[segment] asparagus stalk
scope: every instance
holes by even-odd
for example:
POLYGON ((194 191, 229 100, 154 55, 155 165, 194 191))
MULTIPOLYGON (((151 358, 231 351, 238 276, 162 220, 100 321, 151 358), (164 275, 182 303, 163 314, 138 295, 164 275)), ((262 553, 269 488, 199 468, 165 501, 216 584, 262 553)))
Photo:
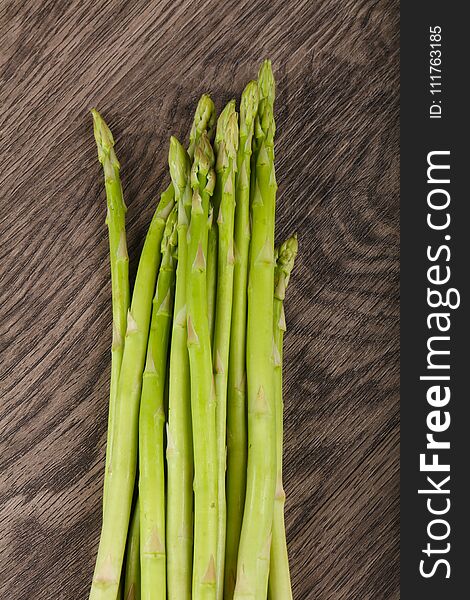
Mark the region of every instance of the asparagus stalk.
MULTIPOLYGON (((208 237, 207 266, 207 273, 206 277, 208 314, 210 338, 212 345, 214 331, 216 286, 217 270, 217 226, 211 217, 209 221, 210 222, 208 237)), ((205 120, 207 123, 207 134, 209 139, 212 140, 214 134, 216 119, 215 107, 212 106, 207 107, 198 125, 194 123, 192 129, 192 135, 188 152, 191 159, 194 157, 194 146, 198 138, 205 128, 205 120)), ((212 216, 211 205, 209 208, 210 217, 212 216)))
POLYGON ((191 596, 192 524, 192 444, 190 402, 189 360, 187 348, 186 319, 186 286, 187 234, 191 199, 190 176, 190 163, 186 152, 176 138, 172 137, 170 141, 169 162, 171 176, 178 205, 178 263, 176 277, 176 286, 169 373, 169 409, 167 439, 168 497, 172 499, 167 506, 167 579, 169 600, 189 600, 191 596))
POLYGON ((207 263, 207 276, 206 280, 207 294, 207 307, 209 326, 209 332, 211 343, 213 342, 214 335, 215 313, 216 298, 217 278, 217 265, 218 237, 217 224, 213 217, 213 208, 209 207, 209 225, 208 240, 207 263))
POLYGON ((270 62, 266 60, 261 67, 258 82, 261 98, 255 125, 256 140, 255 145, 256 176, 251 205, 252 215, 252 233, 249 266, 247 333, 248 432, 248 457, 246 498, 240 540, 237 569, 237 578, 234 596, 237 600, 251 598, 257 600, 265 600, 267 593, 272 524, 276 479, 276 429, 274 405, 272 327, 273 317, 274 263, 274 221, 276 188, 273 141, 275 128, 272 106, 274 98, 274 82, 270 62))
POLYGON ((298 248, 297 237, 294 235, 282 244, 279 250, 278 257, 275 268, 274 279, 273 333, 274 337, 274 386, 276 433, 276 451, 277 473, 272 535, 268 594, 269 600, 292 600, 292 596, 284 517, 285 493, 283 488, 282 475, 283 429, 282 369, 283 351, 283 336, 286 329, 283 304, 286 290, 298 248))
POLYGON ((140 533, 139 529, 140 517, 140 511, 139 500, 137 500, 134 510, 129 531, 127 544, 126 559, 124 582, 124 600, 141 600, 141 588, 140 584, 141 580, 140 557, 140 533))
MULTIPOLYGON (((167 437, 167 475, 168 497, 172 499, 167 504, 167 591, 169 600, 191 600, 193 524, 193 458, 191 420, 189 360, 187 344, 186 307, 187 263, 187 234, 191 210, 191 202, 190 161, 183 147, 175 138, 171 138, 169 156, 170 172, 178 205, 178 261, 176 278, 175 302, 170 355, 169 378, 169 403, 167 437)), ((204 130, 213 131, 215 119, 215 107, 209 96, 201 96, 191 132, 191 141, 188 154, 194 154, 195 144, 204 130)))
MULTIPOLYGON (((120 165, 114 150, 114 139, 110 130, 97 110, 92 109, 94 128, 94 135, 98 150, 98 159, 103 166, 107 204, 107 212, 106 223, 108 228, 111 270, 113 329, 111 364, 110 393, 108 420, 108 429, 106 449, 106 462, 105 473, 111 464, 114 424, 116 409, 117 388, 121 366, 129 302, 129 293, 128 259, 125 224, 126 207, 124 202, 120 177, 120 165)), ((103 506, 106 500, 107 478, 105 474, 103 506)))
POLYGON ((249 199, 250 193, 250 166, 254 121, 258 106, 258 86, 256 81, 250 81, 242 94, 240 106, 240 125, 237 158, 235 222, 234 238, 235 256, 233 283, 233 300, 229 360, 227 404, 227 519, 224 594, 225 600, 232 600, 235 586, 238 549, 245 497, 247 454, 246 408, 245 386, 246 376, 246 326, 248 261, 250 237, 249 199))
POLYGON ((176 230, 177 216, 176 206, 168 217, 161 247, 162 257, 153 306, 145 369, 143 375, 139 427, 139 493, 141 508, 140 528, 141 548, 141 595, 143 600, 166 600, 165 506, 165 487, 163 433, 165 419, 164 408, 164 396, 167 365, 168 344, 171 326, 176 263, 175 249, 177 242, 177 234, 176 230))
POLYGON ((233 288, 234 248, 233 244, 235 201, 235 180, 238 143, 238 117, 235 107, 235 101, 231 100, 225 107, 218 119, 215 141, 216 163, 216 184, 214 194, 214 206, 218 213, 217 221, 218 231, 217 289, 214 340, 213 345, 213 366, 215 383, 216 401, 218 492, 218 532, 216 573, 217 571, 217 600, 223 599, 226 528, 226 501, 225 490, 227 387, 233 288))
POLYGON ((160 248, 165 222, 174 204, 174 195, 172 187, 163 193, 152 220, 146 237, 137 272, 131 306, 127 318, 127 328, 116 402, 117 406, 114 426, 113 449, 107 484, 107 501, 104 508, 103 523, 94 574, 90 594, 90 600, 116 600, 123 560, 130 515, 137 463, 137 447, 138 417, 142 379, 147 343, 149 326, 155 282, 161 256, 160 248))
POLYGON ((188 234, 187 279, 187 338, 190 366, 191 400, 195 478, 194 485, 195 508, 194 515, 194 548, 192 598, 196 600, 215 600, 216 596, 217 516, 217 469, 214 460, 216 449, 215 393, 211 365, 211 350, 207 312, 206 266, 208 232, 208 215, 210 199, 214 189, 215 175, 213 170, 214 158, 212 149, 207 135, 203 133, 196 146, 191 176, 191 184, 193 189, 191 219, 188 234))

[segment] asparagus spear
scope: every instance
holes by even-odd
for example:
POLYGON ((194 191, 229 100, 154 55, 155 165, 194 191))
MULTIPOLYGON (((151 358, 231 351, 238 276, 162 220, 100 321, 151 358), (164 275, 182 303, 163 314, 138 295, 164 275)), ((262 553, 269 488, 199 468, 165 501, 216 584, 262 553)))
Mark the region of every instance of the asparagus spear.
POLYGON ((217 283, 215 326, 213 348, 213 365, 216 395, 217 457, 218 479, 218 532, 216 573, 217 571, 217 599, 223 600, 226 523, 225 472, 226 468, 226 427, 228 367, 232 305, 234 252, 233 242, 235 201, 235 180, 238 143, 238 117, 235 107, 235 101, 231 100, 225 107, 218 119, 215 141, 216 163, 216 184, 214 194, 214 206, 217 211, 218 239, 217 283))
POLYGON ((113 436, 113 449, 107 484, 107 501, 104 508, 103 523, 94 574, 90 594, 90 600, 115 600, 121 572, 131 508, 137 462, 137 443, 139 403, 152 303, 156 277, 161 257, 160 247, 166 220, 174 204, 174 195, 172 187, 163 193, 149 227, 139 263, 131 306, 127 318, 127 328, 116 402, 117 406, 113 436))
MULTIPOLYGON (((111 131, 101 116, 96 110, 92 109, 94 128, 94 135, 98 150, 98 159, 103 166, 107 203, 107 212, 106 223, 108 227, 111 271, 113 326, 109 409, 108 418, 108 429, 106 449, 106 472, 111 463, 114 423, 116 410, 117 387, 120 373, 129 304, 129 294, 128 257, 126 239, 125 223, 126 207, 124 202, 119 172, 120 166, 114 150, 114 141, 111 131)), ((105 475, 103 506, 106 500, 107 477, 105 475)))
POLYGON ((124 600, 141 600, 141 588, 140 584, 141 580, 140 559, 140 533, 139 529, 140 517, 140 511, 139 500, 137 500, 134 510, 129 531, 127 545, 124 584, 124 600))
MULTIPOLYGON (((209 328, 211 344, 213 339, 214 331, 215 307, 217 270, 217 225, 214 221, 211 204, 209 207, 209 227, 208 240, 207 263, 207 272, 206 279, 209 328)), ((212 140, 216 122, 216 116, 215 109, 212 105, 211 109, 208 108, 203 114, 207 121, 207 134, 210 140, 212 140)), ((204 129, 204 120, 201 119, 198 130, 196 129, 195 141, 191 140, 190 146, 188 150, 191 160, 194 155, 194 143, 198 136, 197 130, 201 134, 204 129)), ((192 130, 195 130, 194 124, 192 130)))
POLYGON ((191 199, 190 176, 190 163, 186 152, 176 138, 172 137, 170 141, 169 162, 171 176, 178 205, 178 259, 173 326, 170 356, 169 381, 169 409, 167 439, 168 495, 171 500, 167 506, 167 580, 169 600, 189 600, 191 596, 192 522, 192 482, 193 474, 192 463, 189 367, 186 328, 186 286, 187 234, 191 199))
POLYGON ((143 375, 139 427, 139 495, 141 507, 140 529, 141 547, 141 594, 143 600, 166 600, 165 508, 165 487, 163 433, 165 419, 164 410, 164 396, 167 361, 168 346, 173 310, 173 299, 176 263, 175 249, 177 242, 177 234, 176 230, 177 216, 176 206, 168 217, 161 247, 162 259, 156 286, 148 344, 146 364, 143 375))
POLYGON ((274 273, 274 221, 276 188, 273 142, 275 127, 272 106, 274 95, 274 82, 270 62, 265 60, 260 70, 258 82, 261 98, 255 125, 256 141, 255 145, 256 175, 251 205, 252 215, 252 233, 249 266, 247 333, 248 432, 248 455, 246 499, 239 546, 235 599, 250 598, 257 600, 265 600, 267 593, 272 524, 276 478, 276 425, 274 416, 273 349, 272 340, 274 273))
POLYGON ((245 388, 246 374, 246 324, 248 260, 250 236, 249 207, 250 183, 250 166, 254 121, 258 106, 258 86, 256 81, 250 81, 242 94, 240 106, 240 120, 239 141, 237 157, 235 226, 234 236, 235 258, 233 281, 233 301, 229 359, 227 409, 227 520, 224 595, 225 600, 232 600, 235 586, 238 549, 245 497, 247 453, 246 408, 245 388))
POLYGON ((192 598, 196 600, 208 599, 215 600, 216 596, 217 517, 217 469, 214 460, 216 453, 215 394, 211 364, 211 350, 207 312, 206 263, 208 231, 208 214, 210 198, 214 190, 215 176, 213 169, 214 159, 213 152, 207 135, 203 133, 196 146, 191 175, 191 183, 193 191, 190 227, 188 233, 187 280, 187 337, 190 364, 191 402, 195 477, 194 482, 195 509, 194 514, 194 548, 192 598))
POLYGON ((274 392, 275 404, 277 476, 273 522, 268 593, 269 600, 292 600, 292 595, 286 537, 284 518, 285 495, 282 480, 283 423, 282 375, 283 337, 286 330, 283 304, 286 290, 298 248, 297 238, 295 234, 281 245, 275 269, 274 280, 274 303, 273 322, 274 344, 274 392))
POLYGON ((217 224, 213 217, 213 208, 209 207, 209 225, 208 240, 207 263, 207 277, 206 279, 208 312, 209 330, 211 343, 213 342, 214 332, 215 314, 217 279, 217 263, 218 237, 217 224))
MULTIPOLYGON (((191 210, 191 202, 190 161, 183 147, 175 138, 171 138, 169 156, 170 172, 175 191, 175 197, 178 204, 178 261, 176 279, 175 301, 170 356, 169 379, 169 399, 167 460, 168 496, 172 500, 167 505, 167 588, 169 600, 190 600, 191 594, 193 525, 193 468, 190 393, 189 359, 187 345, 186 306, 187 254, 187 233, 191 210)), ((193 155, 196 142, 205 129, 213 130, 215 119, 215 107, 209 96, 201 96, 192 129, 190 146, 188 153, 193 155)))

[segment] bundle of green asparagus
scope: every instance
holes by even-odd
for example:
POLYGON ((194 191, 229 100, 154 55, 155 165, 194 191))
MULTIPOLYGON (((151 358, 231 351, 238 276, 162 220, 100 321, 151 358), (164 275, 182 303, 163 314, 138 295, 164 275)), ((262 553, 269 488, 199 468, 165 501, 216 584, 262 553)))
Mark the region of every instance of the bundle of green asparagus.
POLYGON ((284 521, 284 492, 282 482, 283 403, 282 396, 282 352, 285 324, 283 301, 297 250, 296 235, 274 248, 276 182, 274 166, 274 81, 270 61, 263 62, 257 79, 244 88, 238 114, 235 101, 229 101, 216 121, 214 102, 204 94, 197 106, 187 151, 175 137, 170 138, 169 161, 171 184, 161 195, 144 243, 131 297, 130 293, 123 195, 113 136, 100 114, 93 109, 94 133, 105 179, 111 274, 113 327, 109 414, 104 485, 102 530, 89 600, 242 600, 288 600, 292 597, 284 521))

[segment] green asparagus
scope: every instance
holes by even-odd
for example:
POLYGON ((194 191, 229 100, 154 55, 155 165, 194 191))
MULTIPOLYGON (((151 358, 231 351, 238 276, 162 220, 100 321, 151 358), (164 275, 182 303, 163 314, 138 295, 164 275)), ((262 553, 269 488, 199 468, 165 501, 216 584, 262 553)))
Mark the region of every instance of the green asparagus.
POLYGON ((207 311, 206 266, 208 227, 208 214, 210 198, 214 190, 215 176, 213 169, 214 159, 213 152, 207 135, 203 133, 196 146, 191 175, 191 184, 193 189, 191 219, 188 234, 187 280, 187 336, 190 364, 191 401, 194 459, 194 496, 195 500, 194 521, 194 545, 192 599, 197 600, 216 600, 217 515, 217 470, 215 462, 216 448, 215 394, 211 364, 211 349, 207 311))
POLYGON ((141 580, 140 561, 140 532, 139 528, 140 520, 140 510, 139 501, 137 500, 132 517, 128 536, 126 554, 126 560, 124 578, 124 600, 141 600, 141 591, 140 584, 141 580))
POLYGON ((235 182, 238 141, 238 118, 234 100, 227 104, 219 117, 215 139, 216 167, 216 184, 214 194, 214 206, 217 213, 218 238, 217 287, 214 337, 213 346, 213 366, 215 383, 216 401, 218 492, 218 531, 216 572, 217 576, 217 600, 223 599, 226 528, 226 499, 225 492, 227 385, 233 286, 234 250, 233 244, 235 200, 235 182))
POLYGON ((246 321, 248 262, 250 235, 249 199, 250 193, 250 161, 252 153, 252 142, 255 118, 258 106, 258 86, 256 81, 250 81, 241 96, 239 139, 237 158, 234 251, 233 300, 229 360, 227 404, 227 519, 224 594, 225 600, 232 600, 235 586, 238 549, 245 497, 247 452, 246 409, 245 383, 246 379, 246 321))
POLYGON ((160 248, 165 222, 174 204, 174 194, 172 188, 163 193, 150 225, 143 248, 137 272, 131 306, 127 318, 127 327, 117 395, 117 410, 115 416, 112 459, 108 474, 107 499, 104 509, 102 529, 90 595, 90 600, 115 600, 119 583, 130 516, 137 462, 137 450, 138 418, 141 387, 154 289, 161 256, 160 248))
POLYGON ((191 142, 188 150, 189 158, 181 144, 174 137, 170 141, 169 162, 171 175, 178 207, 178 259, 169 372, 169 404, 167 434, 167 494, 172 500, 167 505, 167 591, 169 600, 190 600, 192 583, 193 505, 193 458, 191 420, 189 359, 187 345, 186 311, 187 263, 187 234, 191 210, 191 202, 190 159, 194 153, 195 145, 203 131, 208 129, 211 135, 215 120, 215 108, 211 99, 204 94, 199 101, 190 138, 191 142))
POLYGON ((285 496, 282 481, 283 419, 282 374, 285 294, 298 248, 296 235, 274 249, 275 208, 277 187, 274 163, 274 80, 270 61, 263 62, 256 81, 249 82, 242 94, 239 121, 234 100, 227 104, 216 123, 214 104, 207 94, 200 98, 190 133, 188 151, 172 136, 169 151, 170 186, 164 191, 151 222, 140 259, 130 306, 125 221, 126 212, 112 134, 99 113, 92 109, 96 143, 105 178, 112 286, 113 334, 109 417, 101 536, 89 599, 99 600, 292 600, 284 515, 285 496), (137 466, 139 486, 135 504, 137 466), (164 445, 166 413, 166 470, 164 445), (215 132, 214 152, 210 143, 215 132))
POLYGON ((157 281, 153 306, 145 369, 143 375, 139 427, 139 494, 141 509, 140 527, 141 551, 141 595, 143 600, 166 600, 165 506, 165 486, 163 434, 165 420, 164 407, 164 395, 167 366, 168 343, 171 329, 176 263, 177 234, 176 229, 177 215, 176 206, 168 217, 161 247, 162 259, 157 281))
MULTIPOLYGON (((217 267, 217 225, 214 218, 212 203, 209 203, 209 218, 208 223, 209 225, 206 276, 207 300, 207 311, 208 315, 210 339, 212 345, 214 330, 215 309, 216 289, 217 267)), ((209 139, 212 140, 215 131, 216 119, 215 121, 216 114, 214 110, 211 115, 212 119, 207 131, 209 139)), ((189 146, 191 150, 192 145, 189 146)))
MULTIPOLYGON (((106 223, 108 227, 111 270, 113 325, 109 410, 108 415, 108 429, 106 451, 105 474, 108 470, 111 463, 114 424, 116 409, 117 388, 121 366, 130 294, 129 289, 128 260, 125 224, 126 206, 124 202, 119 172, 120 166, 114 150, 114 139, 110 130, 97 110, 92 109, 94 128, 94 136, 97 144, 99 161, 103 166, 107 203, 107 210, 106 223)), ((103 507, 106 500, 107 476, 105 475, 104 484, 103 507)))
POLYGON ((260 94, 260 102, 255 124, 255 153, 256 175, 251 203, 252 231, 249 265, 247 329, 248 448, 247 483, 245 506, 241 531, 234 598, 238 600, 250 598, 257 600, 265 600, 267 593, 272 524, 276 478, 276 452, 273 373, 273 328, 274 254, 274 220, 276 191, 277 187, 274 169, 274 137, 275 127, 272 106, 274 98, 274 82, 270 61, 265 61, 261 67, 258 82, 260 94))
POLYGON ((269 600, 292 600, 292 593, 289 568, 284 517, 285 493, 283 488, 282 473, 283 429, 282 369, 283 349, 283 337, 286 330, 283 304, 286 290, 298 248, 297 236, 293 236, 281 245, 275 267, 274 282, 274 309, 273 313, 274 357, 274 387, 276 430, 276 451, 277 473, 273 523, 268 593, 269 600))

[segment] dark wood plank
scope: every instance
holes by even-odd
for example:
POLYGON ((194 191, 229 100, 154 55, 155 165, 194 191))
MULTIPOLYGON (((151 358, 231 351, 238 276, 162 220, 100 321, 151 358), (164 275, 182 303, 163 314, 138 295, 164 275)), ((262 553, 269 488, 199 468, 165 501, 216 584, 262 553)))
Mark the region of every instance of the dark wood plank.
POLYGON ((288 292, 285 378, 287 523, 295 597, 299 600, 398 600, 398 442, 399 422, 398 399, 398 4, 395 0, 199 1, 3 0, 0 7, 0 143, 1 254, 0 555, 0 596, 12 599, 86 599, 98 540, 107 405, 111 311, 103 189, 92 136, 89 108, 95 104, 104 113, 116 134, 129 216, 129 241, 133 270, 158 191, 167 179, 165 164, 169 135, 187 136, 193 108, 200 93, 211 91, 219 107, 232 96, 238 96, 264 56, 272 57, 278 81, 277 121, 278 239, 297 229, 300 237, 300 257, 288 292))

